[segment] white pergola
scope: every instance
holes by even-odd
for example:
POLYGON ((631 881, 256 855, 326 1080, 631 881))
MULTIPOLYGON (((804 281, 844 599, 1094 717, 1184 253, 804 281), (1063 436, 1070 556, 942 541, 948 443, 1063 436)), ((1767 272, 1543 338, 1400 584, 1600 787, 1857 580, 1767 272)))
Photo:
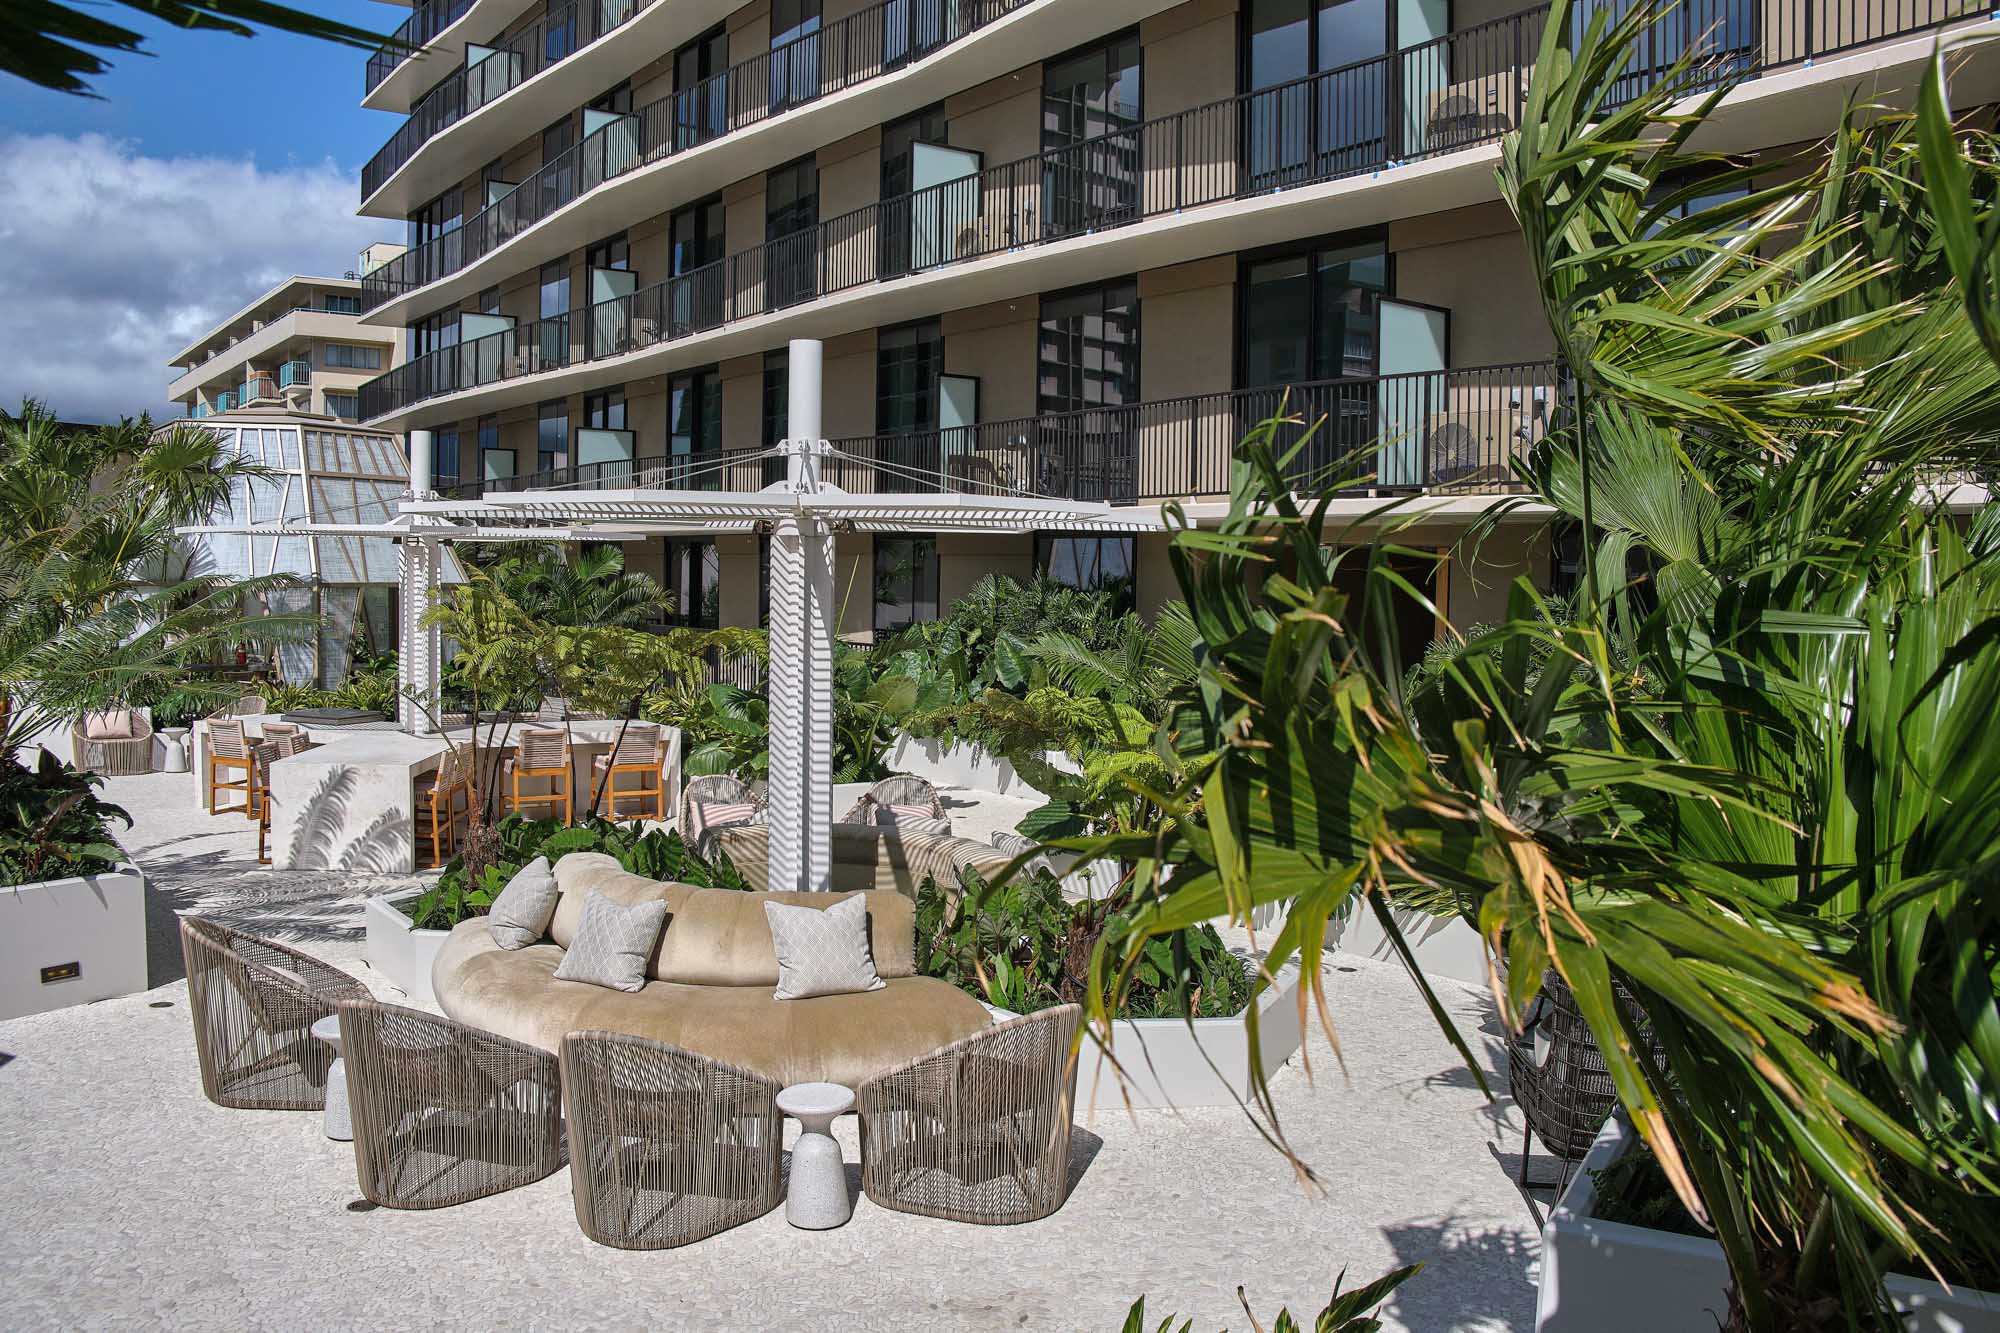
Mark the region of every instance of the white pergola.
MULTIPOLYGON (((431 433, 413 430, 410 437, 412 495, 398 521, 402 553, 402 682, 421 698, 436 698, 440 667, 438 634, 421 623, 438 595, 443 544, 461 541, 614 539, 619 537, 756 531, 771 537, 770 581, 769 765, 770 884, 820 890, 829 887, 832 809, 833 650, 839 631, 834 593, 835 539, 838 532, 921 533, 1129 533, 1165 530, 1157 512, 1016 493, 968 494, 953 490, 947 476, 874 460, 854 460, 921 489, 889 494, 855 494, 821 481, 824 466, 836 453, 821 435, 821 343, 796 339, 790 343, 789 437, 772 452, 786 459, 786 479, 759 490, 557 489, 498 494, 475 501, 440 501, 433 493, 431 433)), ((427 726, 420 709, 406 702, 402 724, 414 732, 427 726)), ((729 465, 675 471, 681 482, 729 465)))

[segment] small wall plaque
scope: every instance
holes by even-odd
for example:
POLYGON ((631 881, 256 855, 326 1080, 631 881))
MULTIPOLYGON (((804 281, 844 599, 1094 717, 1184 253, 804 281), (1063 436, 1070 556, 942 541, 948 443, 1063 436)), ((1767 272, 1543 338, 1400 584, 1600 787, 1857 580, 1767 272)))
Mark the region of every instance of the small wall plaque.
POLYGON ((81 972, 80 961, 73 961, 65 963, 40 967, 40 979, 42 984, 47 984, 80 978, 81 972))

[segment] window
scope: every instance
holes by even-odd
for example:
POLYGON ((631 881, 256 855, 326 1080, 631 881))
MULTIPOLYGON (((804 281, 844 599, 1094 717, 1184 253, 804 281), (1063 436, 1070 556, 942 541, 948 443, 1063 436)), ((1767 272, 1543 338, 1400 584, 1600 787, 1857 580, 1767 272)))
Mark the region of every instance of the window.
POLYGON ((668 405, 668 454, 691 461, 687 466, 706 468, 692 475, 683 474, 682 485, 693 489, 720 489, 722 473, 713 466, 718 460, 721 447, 721 380, 715 366, 678 373, 669 378, 668 405))
POLYGON ((576 157, 570 151, 576 143, 575 124, 568 116, 544 129, 541 138, 541 166, 537 173, 541 198, 541 215, 546 216, 573 198, 576 173, 576 157))
POLYGON ((330 368, 376 370, 380 368, 381 356, 379 347, 331 343, 324 346, 324 364, 330 368))
POLYGON ((408 355, 413 359, 457 345, 460 335, 459 312, 452 307, 415 321, 407 327, 408 355))
POLYGON ((591 245, 586 252, 586 269, 630 270, 630 249, 624 232, 591 245))
POLYGON ((768 172, 766 186, 767 242, 786 241, 768 248, 766 300, 774 308, 808 299, 815 294, 818 262, 816 226, 818 219, 817 171, 814 159, 809 156, 768 172))
POLYGON ((931 320, 881 331, 878 337, 876 430, 880 434, 904 434, 936 431, 938 423, 938 379, 942 369, 942 341, 938 321, 931 320))
POLYGON ((358 418, 358 394, 327 392, 325 396, 325 406, 329 414, 343 420, 354 420, 358 418))
POLYGON ((359 296, 354 295, 329 293, 322 296, 322 310, 331 313, 357 315, 361 313, 359 296))
POLYGON ((543 265, 540 271, 539 317, 546 320, 566 315, 571 309, 571 272, 567 258, 543 265))
POLYGON ((590 429, 613 430, 623 430, 627 428, 627 419, 624 387, 620 386, 602 392, 586 395, 584 399, 584 427, 590 429))
POLYGON ((725 215, 721 197, 717 195, 673 211, 670 223, 670 273, 678 276, 726 258, 725 215))
POLYGON ((888 200, 910 193, 913 185, 912 150, 916 144, 948 145, 948 122, 942 103, 936 103, 882 128, 880 198, 888 200))
POLYGON ((544 30, 544 65, 552 64, 564 59, 577 48, 578 38, 576 6, 563 0, 549 0, 545 7, 544 30))
POLYGON ((1290 255, 1244 262, 1241 281, 1240 385, 1247 387, 1287 385, 1314 380, 1373 376, 1377 370, 1379 300, 1388 290, 1388 264, 1384 245, 1378 241, 1355 245, 1320 247, 1290 255))
POLYGON ((675 107, 674 128, 676 150, 688 148, 728 131, 727 29, 720 25, 678 49, 675 55, 674 68, 675 107))
POLYGON ((874 543, 874 629, 878 636, 894 632, 910 624, 937 619, 938 571, 935 539, 928 537, 876 537, 874 543))
POLYGON ((498 316, 501 312, 501 290, 496 284, 481 291, 476 298, 477 313, 498 316))
POLYGON ((673 595, 673 619, 676 623, 703 628, 715 628, 719 622, 720 585, 718 552, 712 539, 669 539, 665 541, 665 586, 673 595))
POLYGON ((1136 135, 1123 133, 1139 123, 1141 116, 1141 46, 1136 29, 1048 63, 1045 71, 1042 104, 1042 142, 1045 153, 1042 209, 1046 227, 1063 234, 1136 213, 1139 205, 1139 147, 1136 135))
POLYGON ((433 484, 439 488, 456 486, 460 479, 460 432, 456 426, 439 428, 434 432, 433 445, 433 484))
POLYGON ((513 450, 501 448, 497 417, 489 415, 478 419, 476 431, 481 477, 510 476, 514 470, 513 450))
MULTIPOLYGON (((789 428, 789 355, 785 349, 777 349, 765 352, 762 369, 760 438, 764 448, 775 448, 783 442, 789 428)), ((770 485, 785 479, 788 473, 788 462, 784 456, 771 456, 764 459, 763 484, 770 485)))
MULTIPOLYGON (((1248 0, 1243 9, 1244 36, 1241 87, 1247 92, 1291 85, 1257 101, 1252 110, 1251 170, 1261 186, 1285 179, 1309 179, 1380 160, 1384 143, 1386 91, 1379 65, 1366 64, 1389 50, 1390 14, 1386 0, 1248 0), (1345 70, 1309 84, 1292 83, 1309 75, 1345 70)), ((1410 32, 1403 34, 1400 45, 1417 45, 1435 34, 1426 31, 1422 4, 1410 6, 1410 32)))
POLYGON ((1035 538, 1034 562, 1037 574, 1078 589, 1113 591, 1115 609, 1119 614, 1132 609, 1134 596, 1134 538, 1127 536, 1077 536, 1039 532, 1035 538))
POLYGON ((1038 354, 1039 410, 1044 413, 1071 411, 1089 407, 1120 406, 1139 402, 1139 307, 1135 279, 1128 278, 1101 286, 1042 299, 1038 354))
POLYGON ((408 244, 413 249, 459 228, 463 221, 461 191, 453 188, 408 215, 408 244))
POLYGON ((537 442, 537 472, 545 474, 565 469, 569 466, 569 428, 568 407, 566 399, 541 404, 538 417, 537 442))
POLYGON ((774 114, 811 100, 818 95, 820 87, 818 34, 821 26, 821 0, 772 0, 769 24, 771 48, 769 87, 769 108, 774 114))

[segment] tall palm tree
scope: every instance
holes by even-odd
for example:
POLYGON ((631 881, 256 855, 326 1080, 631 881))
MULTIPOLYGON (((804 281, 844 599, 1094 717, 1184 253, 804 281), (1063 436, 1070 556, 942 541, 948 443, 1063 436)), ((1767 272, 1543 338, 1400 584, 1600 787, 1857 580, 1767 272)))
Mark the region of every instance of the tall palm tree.
MULTIPOLYGON (((1357 595, 1342 594, 1320 540, 1328 508, 1293 502, 1268 424, 1247 441, 1222 529, 1172 551, 1204 648, 1201 676, 1178 713, 1188 780, 1171 801, 1203 816, 1088 847, 1135 861, 1156 886, 1105 939, 1094 964, 1093 1020, 1102 1028, 1147 939, 1220 913, 1287 905, 1271 963, 1299 954, 1315 991, 1330 916, 1370 910, 1411 965, 1386 895, 1410 885, 1448 892, 1487 941, 1498 1008, 1512 1025, 1551 970, 1569 985, 1604 1054, 1618 1096, 1691 1214, 1715 1231, 1733 1274, 1731 1329, 1899 1328, 1879 1285, 1887 1266, 1991 1280, 2000 1225, 2000 921, 2000 756, 1986 739, 2000 694, 2000 543, 1990 511, 1968 524, 1939 503, 1951 479, 1990 463, 2000 442, 2000 365, 1985 355, 1917 160, 1950 154, 1976 218, 2000 199, 2000 143, 1973 128, 1860 112, 1768 186, 1701 213, 1686 204, 1750 174, 1686 146, 1719 96, 1691 57, 1637 96, 1625 71, 1657 8, 1598 14, 1579 33, 1561 2, 1552 9, 1522 129, 1503 144, 1501 189, 1520 221, 1547 316, 1574 383, 1570 407, 1529 469, 1537 499, 1583 523, 1589 560, 1575 615, 1558 614, 1524 581, 1513 590, 1507 622, 1450 654, 1411 696, 1390 628, 1408 589, 1376 546, 1357 595)), ((1263 1128, 1282 1144, 1271 1102, 1258 1092, 1263 1128)))

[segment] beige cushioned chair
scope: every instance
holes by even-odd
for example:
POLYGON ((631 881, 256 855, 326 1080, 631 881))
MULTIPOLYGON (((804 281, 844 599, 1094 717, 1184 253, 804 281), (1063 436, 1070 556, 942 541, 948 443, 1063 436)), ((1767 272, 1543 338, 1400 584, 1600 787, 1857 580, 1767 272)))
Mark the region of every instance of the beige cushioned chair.
POLYGON ((897 892, 867 892, 871 949, 883 990, 782 1001, 774 999, 779 967, 763 905, 767 901, 825 907, 842 900, 841 894, 743 892, 657 882, 626 872, 608 855, 575 852, 554 866, 561 896, 546 939, 520 950, 502 950, 492 939, 485 917, 473 917, 454 928, 432 967, 433 990, 444 1013, 461 1022, 554 1052, 567 1032, 591 1029, 630 1033, 741 1067, 785 1085, 824 1080, 851 1086, 987 1027, 985 1006, 943 981, 914 974, 914 902, 897 892), (592 891, 626 903, 662 898, 669 903, 668 924, 647 966, 646 986, 630 993, 554 978, 592 891))

